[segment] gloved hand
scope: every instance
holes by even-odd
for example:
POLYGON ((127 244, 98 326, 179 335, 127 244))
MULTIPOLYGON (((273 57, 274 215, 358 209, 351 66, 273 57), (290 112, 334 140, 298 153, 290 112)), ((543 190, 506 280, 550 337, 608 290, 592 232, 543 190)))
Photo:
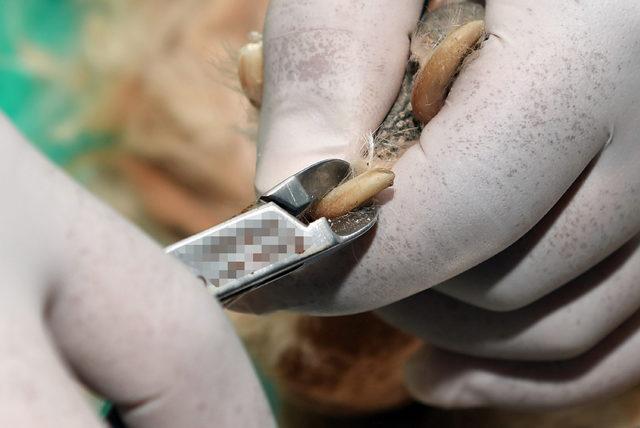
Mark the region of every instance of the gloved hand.
MULTIPOLYGON (((424 129, 419 144, 410 149, 395 166, 396 179, 393 192, 385 196, 377 228, 368 238, 272 287, 262 288, 238 304, 255 312, 288 308, 315 314, 344 314, 376 309, 389 321, 437 346, 414 357, 408 371, 408 385, 418 400, 448 406, 561 406, 615 393, 640 382, 640 140, 640 35, 640 3, 601 0, 597 2, 486 0, 487 41, 457 79, 441 112, 424 129)), ((273 0, 265 27, 265 88, 261 116, 257 186, 261 191, 316 160, 344 156, 350 143, 379 126, 399 88, 408 52, 410 33, 420 13, 422 1, 273 0)))
POLYGON ((102 427, 78 386, 76 377, 92 389, 120 405, 126 422, 132 427, 274 426, 272 416, 247 357, 222 312, 197 279, 138 230, 98 202, 47 162, 22 140, 0 113, 0 194, 2 198, 0 219, 0 347, 0 427, 102 427))

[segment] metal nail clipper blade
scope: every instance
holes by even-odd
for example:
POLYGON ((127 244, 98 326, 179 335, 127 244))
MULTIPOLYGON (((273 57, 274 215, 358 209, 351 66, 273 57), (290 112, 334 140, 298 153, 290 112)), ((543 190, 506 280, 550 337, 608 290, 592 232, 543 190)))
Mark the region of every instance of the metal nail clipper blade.
POLYGON ((256 205, 249 210, 223 223, 171 245, 165 251, 179 259, 196 275, 204 280, 209 291, 226 305, 241 295, 287 274, 322 255, 337 249, 361 236, 377 222, 377 207, 365 207, 333 220, 321 218, 311 222, 305 221, 305 212, 314 203, 347 178, 350 172, 349 164, 341 160, 333 159, 317 163, 295 174, 260 196, 256 205))

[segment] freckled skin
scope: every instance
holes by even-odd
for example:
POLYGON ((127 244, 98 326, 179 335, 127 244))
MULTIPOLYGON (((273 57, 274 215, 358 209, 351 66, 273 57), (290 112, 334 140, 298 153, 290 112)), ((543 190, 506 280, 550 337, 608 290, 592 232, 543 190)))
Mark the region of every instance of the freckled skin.
POLYGON ((640 305, 640 273, 638 269, 640 262, 640 238, 635 238, 598 266, 544 299, 535 302, 518 311, 496 312, 471 306, 431 290, 426 291, 382 310, 385 318, 436 346, 475 356, 513 360, 559 360, 577 357, 590 349, 601 339, 613 331, 635 312, 640 305))
POLYGON ((270 5, 264 31, 265 61, 265 86, 259 140, 279 143, 260 145, 258 155, 261 163, 282 166, 276 169, 261 169, 257 172, 256 187, 263 192, 280 180, 296 172, 299 165, 337 155, 344 157, 345 142, 356 140, 380 124, 397 95, 408 57, 409 37, 419 16, 422 2, 415 0, 402 0, 402 7, 397 7, 398 3, 390 0, 361 0, 345 2, 334 0, 324 2, 275 0, 270 5), (284 159, 296 159, 295 162, 283 162, 284 159), (378 29, 374 32, 369 30, 374 27, 378 29))
POLYGON ((202 287, 201 282, 142 233, 92 197, 49 163, 24 141, 0 113, 0 194, 3 200, 0 215, 0 319, 0 427, 103 427, 78 384, 78 378, 91 389, 123 407, 123 415, 129 427, 200 427, 275 426, 270 410, 247 356, 220 308, 202 287))
MULTIPOLYGON (((640 232, 640 5, 633 2, 486 1, 486 31, 490 34, 476 58, 466 66, 452 88, 443 110, 424 128, 419 145, 412 147, 395 166, 395 187, 385 195, 377 229, 353 246, 239 302, 238 308, 257 312, 290 308, 312 314, 343 314, 378 309, 402 300, 380 312, 399 326, 432 341, 442 348, 470 354, 453 357, 442 349, 433 358, 417 358, 408 373, 411 389, 423 401, 451 406, 482 405, 522 406, 523 407, 567 405, 614 393, 640 381, 640 332, 632 314, 639 309, 640 253, 636 243, 615 252, 640 232), (499 362, 505 359, 559 360, 580 355, 574 366, 570 362, 548 364, 499 362), (551 367, 564 367, 566 375, 557 377, 551 367), (498 360, 479 359, 472 356, 488 356, 498 360)), ((405 36, 414 14, 395 21, 396 27, 384 26, 384 38, 377 38, 381 26, 351 20, 350 31, 358 37, 332 37, 344 52, 360 52, 363 40, 376 40, 367 52, 393 52, 384 73, 363 72, 370 58, 349 54, 352 65, 336 68, 327 81, 304 85, 278 78, 275 64, 270 63, 267 43, 266 102, 262 110, 258 188, 267 188, 286 175, 319 158, 342 157, 354 136, 375 129, 402 77, 396 62, 406 58, 405 36), (386 49, 396 42, 401 49, 386 49), (377 88, 369 94, 363 88, 377 88)), ((336 2, 306 2, 296 13, 285 14, 285 1, 272 5, 266 33, 270 27, 287 28, 288 24, 303 32, 323 25, 313 20, 302 19, 302 9, 319 20, 337 11, 330 6, 336 2)), ((381 1, 358 11, 367 16, 377 16, 381 1)), ((303 51, 296 51, 296 63, 305 64, 303 51)), ((400 16, 398 3, 389 9, 394 17, 400 16)), ((290 61, 286 57, 270 60, 279 64, 290 61)), ((332 44, 332 57, 341 56, 332 44)))

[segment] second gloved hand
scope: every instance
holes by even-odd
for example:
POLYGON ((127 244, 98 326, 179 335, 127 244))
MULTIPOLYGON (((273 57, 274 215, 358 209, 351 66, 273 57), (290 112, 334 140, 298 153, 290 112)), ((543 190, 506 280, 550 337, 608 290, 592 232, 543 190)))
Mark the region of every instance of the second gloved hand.
MULTIPOLYGON (((289 308, 316 314, 345 314, 381 308, 384 318, 442 348, 416 356, 408 373, 410 389, 423 401, 447 405, 555 406, 580 402, 619 391, 640 381, 640 250, 635 236, 640 232, 640 105, 636 99, 640 91, 640 38, 635 30, 640 20, 640 6, 629 2, 512 1, 486 1, 486 30, 490 38, 457 79, 441 112, 426 126, 418 143, 397 162, 394 190, 384 201, 377 230, 358 244, 276 285, 257 292, 241 304, 255 312, 289 308)), ((272 2, 265 31, 265 89, 261 120, 257 186, 263 190, 312 161, 344 156, 350 143, 379 126, 400 85, 411 33, 423 2, 381 0, 370 2, 313 1, 302 3, 281 0, 272 2)))

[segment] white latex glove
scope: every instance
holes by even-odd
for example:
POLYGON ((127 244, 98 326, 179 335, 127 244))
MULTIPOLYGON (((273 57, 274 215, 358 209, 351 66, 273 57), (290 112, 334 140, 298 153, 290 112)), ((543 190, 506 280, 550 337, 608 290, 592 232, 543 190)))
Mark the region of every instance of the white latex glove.
POLYGON ((102 426, 78 385, 78 380, 119 405, 130 427, 149 427, 274 426, 272 416, 247 356, 220 308, 206 292, 199 281, 149 239, 66 177, 32 149, 0 114, 0 278, 0 427, 95 427, 102 426))
MULTIPOLYGON (((408 369, 408 385, 418 399, 439 405, 561 406, 615 393, 640 382, 640 242, 632 239, 640 230, 640 2, 487 0, 485 25, 490 38, 456 81, 441 112, 425 127, 420 140, 395 166, 396 182, 381 210, 378 227, 368 238, 276 285, 259 290, 241 303, 245 310, 262 311, 289 308, 316 314, 345 314, 381 308, 385 318, 442 349, 417 356, 408 369)), ((263 190, 310 163, 327 157, 343 157, 350 142, 377 127, 391 104, 400 83, 408 53, 409 37, 423 2, 388 0, 365 1, 311 0, 303 2, 279 0, 271 3, 265 30, 265 91, 262 108, 257 186, 263 190)))

